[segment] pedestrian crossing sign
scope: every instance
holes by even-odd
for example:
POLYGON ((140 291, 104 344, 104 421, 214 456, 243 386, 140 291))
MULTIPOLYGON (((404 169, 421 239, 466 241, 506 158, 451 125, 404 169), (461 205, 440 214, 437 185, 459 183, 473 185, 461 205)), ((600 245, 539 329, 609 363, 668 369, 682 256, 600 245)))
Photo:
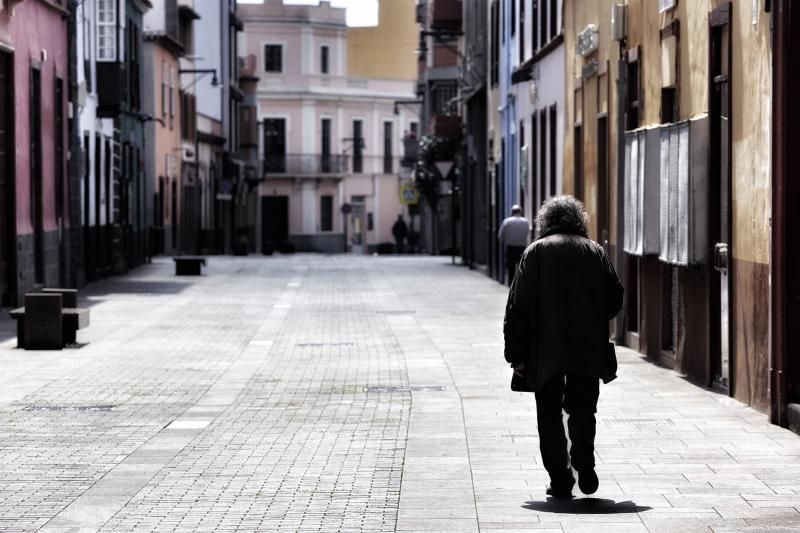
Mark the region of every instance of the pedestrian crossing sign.
POLYGON ((419 192, 413 184, 409 184, 407 185, 402 185, 400 189, 400 199, 402 205, 417 205, 419 200, 419 192))

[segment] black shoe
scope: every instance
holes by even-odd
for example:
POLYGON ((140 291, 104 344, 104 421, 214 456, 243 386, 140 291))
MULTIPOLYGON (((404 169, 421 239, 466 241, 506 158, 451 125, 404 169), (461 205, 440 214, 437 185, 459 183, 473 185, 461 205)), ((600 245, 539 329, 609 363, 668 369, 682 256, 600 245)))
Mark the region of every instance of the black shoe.
POLYGON ((555 487, 551 484, 546 487, 546 494, 554 498, 560 499, 573 498, 571 486, 567 487, 555 487))
POLYGON ((598 488, 599 481, 594 468, 584 470, 578 471, 578 484, 581 492, 587 495, 590 495, 596 492, 598 488))

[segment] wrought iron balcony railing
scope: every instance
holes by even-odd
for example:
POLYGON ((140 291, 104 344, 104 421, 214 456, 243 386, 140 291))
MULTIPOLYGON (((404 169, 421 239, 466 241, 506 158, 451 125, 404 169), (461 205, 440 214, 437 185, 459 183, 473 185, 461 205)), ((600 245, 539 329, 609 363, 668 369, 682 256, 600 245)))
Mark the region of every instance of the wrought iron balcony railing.
POLYGON ((264 174, 269 175, 303 176, 336 175, 346 174, 349 169, 349 156, 336 154, 327 155, 315 154, 287 154, 268 156, 264 157, 264 174))

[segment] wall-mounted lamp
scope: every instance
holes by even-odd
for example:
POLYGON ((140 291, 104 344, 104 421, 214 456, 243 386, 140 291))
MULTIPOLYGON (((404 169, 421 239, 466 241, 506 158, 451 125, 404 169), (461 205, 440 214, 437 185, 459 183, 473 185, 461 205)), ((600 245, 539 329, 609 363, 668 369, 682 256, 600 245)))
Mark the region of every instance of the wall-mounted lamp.
MULTIPOLYGON (((211 82, 211 86, 215 87, 219 86, 219 83, 216 72, 216 69, 180 69, 178 74, 212 74, 211 82)), ((183 89, 185 89, 189 87, 198 81, 196 78, 193 83, 188 86, 183 89)))

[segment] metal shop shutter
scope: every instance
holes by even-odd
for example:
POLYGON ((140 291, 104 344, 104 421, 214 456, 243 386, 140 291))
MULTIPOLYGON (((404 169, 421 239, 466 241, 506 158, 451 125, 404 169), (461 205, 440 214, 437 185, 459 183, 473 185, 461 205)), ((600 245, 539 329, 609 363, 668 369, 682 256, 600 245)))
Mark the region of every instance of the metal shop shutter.
POLYGON ((707 214, 708 122, 707 115, 700 118, 662 127, 660 133, 660 168, 661 178, 660 197, 660 259, 669 264, 685 266, 703 264, 707 257, 707 214))
POLYGON ((660 131, 657 127, 627 132, 625 138, 625 190, 624 221, 625 225, 624 242, 624 251, 629 254, 639 256, 659 254, 660 250, 659 211, 660 193, 659 185, 660 169, 660 131))

